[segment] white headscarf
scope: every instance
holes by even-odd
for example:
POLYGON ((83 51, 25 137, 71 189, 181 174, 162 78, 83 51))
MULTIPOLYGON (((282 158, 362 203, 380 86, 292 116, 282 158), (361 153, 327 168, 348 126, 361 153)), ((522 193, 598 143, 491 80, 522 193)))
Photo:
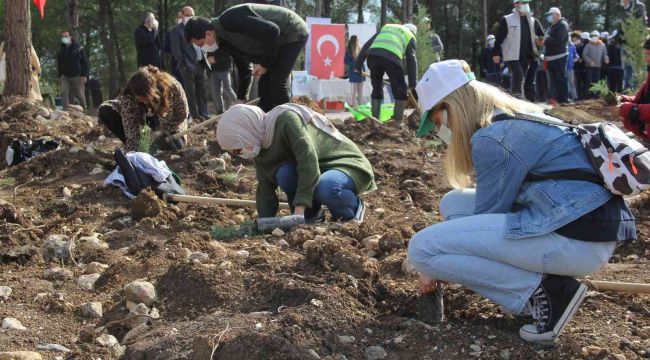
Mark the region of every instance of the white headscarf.
POLYGON ((324 116, 302 105, 287 103, 276 107, 266 114, 259 108, 255 106, 245 105, 237 105, 233 106, 227 111, 223 115, 217 127, 217 140, 223 150, 230 150, 241 149, 246 146, 258 146, 263 149, 269 148, 273 141, 276 121, 278 117, 288 111, 292 111, 299 115, 305 124, 310 123, 317 128, 338 140, 342 140, 343 136, 329 120, 324 116))

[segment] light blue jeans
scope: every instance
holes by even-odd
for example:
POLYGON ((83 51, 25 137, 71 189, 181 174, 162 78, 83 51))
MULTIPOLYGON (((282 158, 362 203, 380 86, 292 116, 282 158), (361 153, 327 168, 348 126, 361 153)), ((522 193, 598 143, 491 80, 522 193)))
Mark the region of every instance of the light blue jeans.
POLYGON ((445 221, 422 230, 411 239, 408 249, 409 260, 416 270, 437 279, 462 285, 501 305, 507 311, 514 314, 521 314, 528 299, 540 283, 544 274, 551 274, 580 277, 597 271, 607 263, 615 248, 615 242, 588 242, 570 239, 553 232, 544 235, 520 239, 505 239, 506 214, 488 214, 474 215, 475 189, 463 189, 450 191, 440 201, 440 211, 445 221))

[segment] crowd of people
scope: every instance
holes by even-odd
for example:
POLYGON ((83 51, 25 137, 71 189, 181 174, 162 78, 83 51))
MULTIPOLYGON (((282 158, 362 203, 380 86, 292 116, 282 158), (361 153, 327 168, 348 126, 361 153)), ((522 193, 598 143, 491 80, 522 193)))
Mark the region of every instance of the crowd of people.
MULTIPOLYGON (((419 285, 423 293, 434 291, 440 281, 458 283, 499 304, 510 313, 532 316, 537 323, 522 326, 519 336, 530 342, 551 343, 559 337, 586 295, 586 286, 575 279, 599 270, 611 258, 617 242, 636 240, 635 220, 624 200, 600 184, 582 179, 552 176, 564 171, 574 170, 597 175, 578 137, 559 120, 543 114, 535 102, 545 99, 560 103, 593 97, 588 87, 604 77, 613 91, 620 92, 625 86, 626 63, 620 33, 571 31, 559 8, 548 9, 546 30, 532 15, 528 0, 514 0, 514 11, 501 19, 496 34, 489 36, 481 58, 482 82, 477 80, 466 61, 450 60, 432 63, 421 79, 417 79, 416 42, 417 28, 412 24, 385 24, 362 48, 354 36, 349 41, 346 57, 350 82, 363 83, 367 64, 372 85, 372 115, 378 117, 383 94, 384 77, 387 73, 395 102, 394 120, 400 124, 409 91, 417 98, 423 112, 417 137, 434 132, 447 146, 444 172, 454 189, 440 200, 440 212, 444 221, 421 230, 409 241, 408 260, 420 272, 419 285), (529 121, 532 115, 545 119, 545 123, 529 121)), ((277 188, 285 192, 292 212, 310 223, 324 220, 324 205, 335 221, 363 221, 365 208, 361 195, 377 189, 371 164, 354 142, 343 135, 326 117, 305 106, 290 103, 288 77, 307 40, 307 25, 299 15, 283 6, 244 4, 233 6, 214 19, 197 17, 190 6, 182 8, 163 48, 158 40, 158 21, 148 12, 135 32, 139 70, 132 75, 118 98, 103 103, 98 110, 99 121, 131 151, 139 151, 143 140, 161 139, 156 149, 181 149, 187 139, 173 135, 186 129, 190 120, 205 120, 209 115, 207 106, 208 92, 223 116, 216 129, 217 141, 223 150, 252 161, 257 175, 256 203, 259 217, 276 217, 279 207, 277 188), (253 77, 259 77, 259 106, 245 105, 253 77), (161 70, 163 49, 173 55, 170 72, 161 70), (232 66, 239 70, 235 89, 229 77, 232 66)), ((83 49, 64 31, 57 61, 65 107, 72 95, 85 107, 83 85, 88 78, 88 63, 83 49)), ((635 97, 623 97, 619 111, 627 128, 647 139, 646 124, 650 123, 650 88, 647 80, 635 97)), ((622 0, 627 15, 646 19, 645 8, 636 0, 622 0)), ((356 84, 353 101, 361 102, 362 93, 356 84)), ((647 61, 650 67, 650 40, 645 43, 647 61)), ((443 48, 439 39, 432 46, 443 48)))
POLYGON ((619 21, 616 29, 611 32, 594 30, 590 32, 577 30, 571 31, 569 21, 562 16, 561 8, 551 7, 546 14, 547 26, 545 30, 540 21, 533 16, 529 4, 531 0, 513 0, 513 12, 503 17, 499 24, 496 35, 490 34, 486 40, 487 46, 482 50, 479 61, 482 79, 487 82, 508 89, 511 94, 533 102, 564 103, 592 98, 597 95, 590 88, 603 79, 612 93, 620 93, 625 89, 635 88, 632 65, 626 58, 626 47, 620 24, 630 17, 640 18, 647 26, 647 17, 645 4, 636 0, 623 0, 624 18, 619 21))

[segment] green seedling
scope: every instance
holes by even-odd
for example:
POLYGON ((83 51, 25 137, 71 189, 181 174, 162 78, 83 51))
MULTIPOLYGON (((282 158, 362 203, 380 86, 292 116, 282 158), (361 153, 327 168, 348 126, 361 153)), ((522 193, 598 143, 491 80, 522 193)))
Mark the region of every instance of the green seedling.
POLYGON ((146 124, 141 128, 139 141, 138 146, 138 151, 140 152, 149 153, 151 146, 152 142, 151 137, 151 128, 147 125, 146 124))
POLYGON ((9 177, 8 178, 0 179, 0 187, 14 187, 16 183, 16 182, 15 178, 9 177))
POLYGON ((235 186, 237 183, 238 179, 238 175, 235 173, 224 173, 219 176, 222 181, 223 181, 225 185, 230 186, 235 186))
POLYGON ((215 240, 222 241, 228 240, 236 238, 242 238, 246 236, 250 236, 257 235, 256 227, 253 221, 245 221, 239 226, 228 226, 224 227, 215 225, 210 227, 210 231, 212 236, 215 240))
POLYGON ((597 94, 605 101, 607 105, 613 106, 617 104, 617 100, 615 94, 609 90, 609 87, 606 80, 600 80, 600 81, 591 85, 590 90, 593 93, 597 94))

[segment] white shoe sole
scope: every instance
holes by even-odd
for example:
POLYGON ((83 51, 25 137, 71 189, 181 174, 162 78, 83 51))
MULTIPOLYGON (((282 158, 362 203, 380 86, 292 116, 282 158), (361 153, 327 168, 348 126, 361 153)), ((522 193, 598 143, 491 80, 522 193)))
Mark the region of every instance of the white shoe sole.
POLYGON ((527 325, 520 328, 520 337, 524 340, 538 343, 552 345, 564 330, 571 319, 583 301, 586 296, 588 288, 585 284, 581 284, 562 315, 552 330, 541 334, 532 329, 536 329, 536 325, 527 325))

